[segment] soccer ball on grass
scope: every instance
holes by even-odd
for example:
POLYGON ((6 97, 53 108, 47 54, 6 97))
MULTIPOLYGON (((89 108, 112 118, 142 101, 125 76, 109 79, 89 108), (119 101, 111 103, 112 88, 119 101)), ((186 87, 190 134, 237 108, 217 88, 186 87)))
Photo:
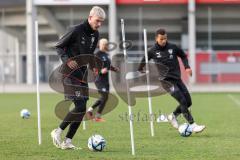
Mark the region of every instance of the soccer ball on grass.
POLYGON ((106 141, 105 140, 101 135, 95 134, 96 135, 92 135, 88 140, 88 148, 92 151, 99 151, 99 152, 103 151, 106 145, 106 141))

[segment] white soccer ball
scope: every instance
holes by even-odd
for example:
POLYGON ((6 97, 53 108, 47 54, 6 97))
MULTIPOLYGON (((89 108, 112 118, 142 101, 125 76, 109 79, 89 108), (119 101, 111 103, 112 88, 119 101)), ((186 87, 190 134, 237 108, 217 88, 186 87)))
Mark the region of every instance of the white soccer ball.
POLYGON ((20 113, 20 115, 23 119, 27 119, 30 118, 31 113, 26 109, 22 109, 20 113))
POLYGON ((104 138, 100 135, 94 134, 96 135, 92 135, 88 140, 88 148, 92 151, 103 151, 106 145, 106 142, 104 138))
POLYGON ((178 129, 179 132, 181 136, 186 137, 190 136, 192 133, 192 129, 190 125, 191 124, 185 123, 181 125, 180 125, 178 129))

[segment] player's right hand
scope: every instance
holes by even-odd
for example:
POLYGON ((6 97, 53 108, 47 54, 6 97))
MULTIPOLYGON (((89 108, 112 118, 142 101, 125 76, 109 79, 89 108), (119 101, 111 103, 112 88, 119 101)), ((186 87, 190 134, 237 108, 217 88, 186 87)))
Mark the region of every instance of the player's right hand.
POLYGON ((78 65, 76 61, 74 60, 70 60, 67 62, 67 66, 71 69, 77 69, 78 67, 78 65))

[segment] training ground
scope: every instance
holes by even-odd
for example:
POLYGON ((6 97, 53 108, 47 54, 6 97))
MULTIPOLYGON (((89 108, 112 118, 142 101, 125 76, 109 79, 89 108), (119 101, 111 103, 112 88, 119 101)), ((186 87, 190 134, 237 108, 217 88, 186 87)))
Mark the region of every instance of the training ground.
MULTIPOLYGON (((192 112, 197 123, 206 125, 208 127, 202 133, 193 135, 187 138, 181 137, 176 130, 167 123, 154 123, 155 129, 155 137, 151 137, 148 113, 148 103, 147 98, 141 98, 137 99, 137 104, 133 107, 134 119, 134 130, 136 155, 132 157, 131 152, 129 128, 128 109, 126 104, 121 100, 116 108, 111 112, 104 116, 106 122, 102 123, 90 122, 86 122, 86 130, 83 130, 81 125, 73 141, 75 145, 84 148, 81 150, 61 150, 54 147, 50 135, 51 130, 57 127, 60 121, 55 115, 54 109, 56 104, 64 98, 61 94, 53 93, 41 93, 41 107, 42 143, 39 147, 37 136, 37 117, 36 94, 32 93, 2 93, 0 97, 0 102, 1 114, 0 119, 1 123, 0 136, 0 156, 2 160, 64 160, 70 159, 95 160, 120 159, 118 160, 129 159, 183 160, 211 160, 235 160, 240 159, 240 133, 240 123, 240 93, 193 93, 192 96, 193 103, 192 112), (107 140, 107 146, 103 152, 93 152, 88 150, 87 145, 87 141, 90 136, 96 133, 101 135, 107 140), (24 108, 30 109, 31 115, 30 119, 20 119, 20 110, 24 108)), ((175 100, 168 95, 161 96, 152 98, 153 113, 157 116, 161 113, 169 113, 174 109, 177 104, 175 100)), ((90 99, 88 105, 92 104, 95 99, 90 99)), ((184 122, 181 116, 180 121, 184 122)))

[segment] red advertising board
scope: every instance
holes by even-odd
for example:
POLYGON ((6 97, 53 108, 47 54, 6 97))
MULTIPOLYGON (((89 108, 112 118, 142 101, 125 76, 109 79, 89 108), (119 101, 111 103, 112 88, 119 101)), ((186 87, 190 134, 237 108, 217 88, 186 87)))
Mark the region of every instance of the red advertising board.
POLYGON ((211 76, 206 74, 202 74, 201 71, 201 64, 204 63, 209 63, 210 61, 210 54, 207 52, 199 52, 201 53, 197 53, 196 56, 196 81, 198 83, 207 83, 211 82, 211 76))
MULTIPOLYGON (((116 3, 119 4, 187 4, 189 0, 116 0, 116 3)), ((196 0, 196 3, 199 4, 240 4, 240 0, 196 0)))
MULTIPOLYGON (((223 63, 239 63, 240 61, 240 52, 231 52, 227 51, 229 52, 218 52, 216 56, 218 62, 223 63)), ((220 83, 229 83, 227 82, 235 83, 240 82, 240 73, 222 73, 217 75, 217 81, 220 83)), ((240 72, 240 69, 239 70, 240 72)))

